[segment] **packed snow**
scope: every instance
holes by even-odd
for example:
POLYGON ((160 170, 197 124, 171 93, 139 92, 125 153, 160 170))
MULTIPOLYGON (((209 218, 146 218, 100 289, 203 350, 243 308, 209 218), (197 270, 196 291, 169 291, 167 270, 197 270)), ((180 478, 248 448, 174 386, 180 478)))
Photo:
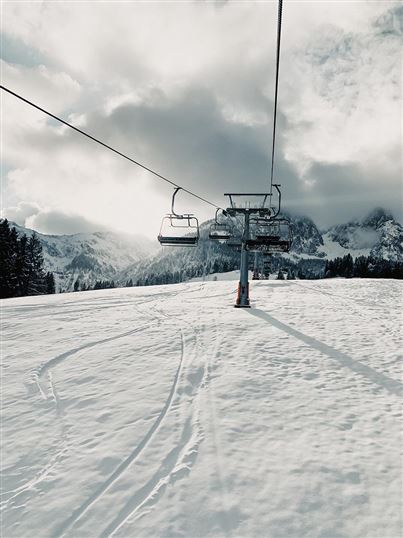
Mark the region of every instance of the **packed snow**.
POLYGON ((286 538, 397 538, 401 536, 402 483, 401 478, 401 326, 402 288, 399 280, 333 280, 317 281, 251 281, 252 309, 233 309, 236 281, 198 282, 156 287, 117 289, 3 300, 3 310, 2 535, 7 538, 38 537, 220 537, 224 536, 286 538))

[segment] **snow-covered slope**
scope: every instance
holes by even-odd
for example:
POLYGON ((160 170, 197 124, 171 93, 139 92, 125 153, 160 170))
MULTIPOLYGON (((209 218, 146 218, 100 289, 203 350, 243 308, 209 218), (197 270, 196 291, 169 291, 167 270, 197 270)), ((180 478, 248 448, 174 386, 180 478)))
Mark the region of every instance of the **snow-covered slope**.
MULTIPOLYGON (((43 246, 44 262, 47 270, 54 272, 57 281, 57 285, 65 290, 71 290, 77 277, 80 282, 93 285, 96 280, 110 280, 116 278, 118 272, 134 262, 146 258, 156 251, 158 242, 153 242, 142 236, 135 236, 110 232, 83 233, 71 235, 47 235, 36 232, 43 246)), ((27 229, 12 223, 19 233, 33 234, 33 230, 27 229)))
POLYGON ((401 329, 402 287, 400 281, 336 280, 318 281, 260 281, 251 283, 252 310, 233 309, 235 282, 188 283, 169 286, 107 290, 81 293, 2 300, 4 320, 2 472, 2 535, 7 538, 38 537, 196 537, 351 538, 399 538, 401 531, 401 329))

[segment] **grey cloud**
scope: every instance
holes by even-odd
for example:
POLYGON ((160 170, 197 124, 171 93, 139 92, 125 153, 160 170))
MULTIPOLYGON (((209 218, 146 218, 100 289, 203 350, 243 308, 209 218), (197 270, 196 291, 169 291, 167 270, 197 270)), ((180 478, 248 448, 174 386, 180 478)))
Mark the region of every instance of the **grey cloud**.
MULTIPOLYGON (((123 38, 112 45, 109 39, 96 44, 100 64, 110 65, 110 71, 104 69, 105 79, 99 85, 95 75, 94 85, 85 89, 72 108, 78 113, 85 113, 87 121, 85 130, 186 187, 221 203, 223 193, 227 191, 266 190, 269 178, 272 122, 272 103, 265 94, 272 96, 273 71, 272 53, 237 55, 226 54, 222 62, 212 62, 201 72, 182 82, 181 90, 175 89, 175 81, 162 81, 148 70, 147 58, 125 53, 125 42, 123 38), (129 94, 131 90, 143 92, 142 102, 119 105, 109 116, 102 112, 106 94, 114 96, 129 94), (156 87, 144 94, 151 84, 164 86, 164 91, 156 87), (239 113, 232 121, 227 108, 239 113), (248 113, 255 121, 247 122, 248 113)), ((287 118, 285 105, 298 103, 303 93, 303 84, 312 81, 316 94, 336 109, 353 113, 366 93, 371 100, 371 91, 389 84, 389 77, 381 72, 388 67, 381 54, 370 50, 370 42, 380 41, 379 33, 394 34, 403 12, 402 8, 389 11, 375 23, 378 33, 365 34, 346 32, 337 25, 317 28, 307 48, 300 46, 297 60, 289 53, 282 65, 280 105, 277 144, 275 178, 283 187, 285 208, 310 215, 324 225, 342 221, 367 211, 376 205, 384 205, 397 213, 401 212, 401 197, 395 193, 399 179, 394 172, 376 171, 359 162, 322 163, 326 156, 308 155, 308 160, 314 161, 302 178, 293 164, 285 158, 287 146, 293 145, 285 137, 295 129, 294 143, 316 134, 315 121, 325 125, 333 116, 317 118, 315 114, 298 116, 305 103, 301 100, 287 118), (306 79, 294 75, 292 67, 298 59, 302 59, 302 73, 306 69, 306 79), (362 52, 368 50, 366 71, 362 71, 362 52), (304 181, 305 177, 314 183, 308 188, 304 181), (379 76, 381 83, 369 76, 374 73, 379 76)), ((56 136, 53 130, 25 134, 25 144, 47 158, 56 183, 59 170, 51 168, 51 156, 58 152, 72 155, 72 165, 80 174, 80 156, 84 152, 94 158, 94 183, 101 160, 97 158, 106 151, 70 130, 56 136)), ((54 213, 35 217, 36 222, 52 230, 77 229, 78 218, 54 213)), ((122 171, 129 170, 128 174, 112 178, 110 182, 136 180, 136 168, 130 164, 128 169, 122 160, 122 171)), ((150 198, 161 187, 157 180, 150 182, 150 198)), ((369 113, 366 126, 375 132, 377 125, 369 113)), ((80 222, 80 229, 92 229, 90 223, 80 222)), ((317 101, 307 102, 314 108, 317 101)))
POLYGON ((32 47, 28 47, 23 41, 13 36, 4 33, 1 38, 2 42, 1 53, 1 58, 8 63, 21 65, 27 67, 34 67, 46 63, 49 67, 49 59, 42 54, 39 50, 32 47))
POLYGON ((27 219, 26 226, 34 229, 42 233, 58 235, 64 234, 87 233, 105 230, 105 226, 95 223, 94 223, 79 215, 69 214, 58 211, 43 211, 27 219))
POLYGON ((393 6, 383 14, 379 17, 378 17, 374 23, 375 28, 382 36, 387 37, 388 35, 401 36, 403 33, 403 6, 393 6))
POLYGON ((348 163, 332 164, 316 162, 312 165, 306 175, 314 182, 314 186, 310 189, 309 193, 305 192, 301 204, 305 210, 319 225, 324 226, 347 221, 353 218, 363 216, 377 206, 381 206, 392 211, 394 215, 399 221, 403 222, 403 195, 402 186, 397 192, 393 174, 389 177, 385 170, 370 169, 358 163, 348 163))
POLYGON ((7 219, 20 225, 24 227, 26 219, 32 216, 37 214, 40 210, 40 208, 37 204, 29 202, 20 202, 17 206, 9 207, 3 210, 4 215, 7 219))
MULTIPOLYGON (((110 116, 91 115, 88 120, 88 130, 144 163, 187 187, 211 196, 218 195, 231 190, 267 189, 270 167, 271 125, 249 125, 228 120, 223 115, 222 106, 209 89, 191 88, 179 97, 169 99, 163 92, 154 92, 150 101, 139 104, 126 104, 116 108, 110 116)), ((282 140, 280 135, 278 141, 276 170, 279 180, 284 179, 295 184, 297 180, 296 173, 291 164, 285 161, 282 155, 282 140)), ((279 114, 279 132, 285 124, 284 117, 279 114)), ((271 110, 272 104, 267 100, 267 109, 271 110)))
MULTIPOLYGON (((190 88, 180 96, 170 97, 156 88, 144 102, 137 104, 125 104, 116 108, 109 116, 97 113, 89 115, 86 130, 138 160, 199 194, 209 197, 221 203, 224 191, 267 191, 270 171, 271 121, 262 125, 248 125, 231 121, 224 117, 221 104, 209 89, 190 88)), ((284 208, 301 214, 307 213, 323 226, 347 220, 370 210, 376 205, 382 205, 393 210, 398 215, 401 211, 401 201, 396 195, 396 183, 394 177, 378 179, 375 172, 358 163, 344 163, 332 164, 319 162, 313 163, 305 176, 315 184, 308 190, 294 167, 284 156, 284 140, 282 134, 290 128, 280 109, 275 164, 275 181, 282 184, 284 208)), ((88 151, 105 151, 73 132, 67 131, 63 134, 64 141, 75 147, 87 143, 88 151)), ((43 138, 28 141, 49 152, 51 148, 65 146, 50 133, 45 133, 43 138)), ((53 222, 49 229, 57 229, 67 233, 65 221, 60 227, 53 222)), ((72 230, 94 229, 83 222, 72 230)), ((152 191, 161 188, 157 180, 150 183, 152 191)), ((35 224, 45 225, 44 216, 38 217, 35 224)), ((267 99, 266 110, 272 110, 272 103, 267 99)), ((114 180, 127 181, 128 177, 114 178, 114 180)), ((97 165, 94 158, 94 178, 97 165)))

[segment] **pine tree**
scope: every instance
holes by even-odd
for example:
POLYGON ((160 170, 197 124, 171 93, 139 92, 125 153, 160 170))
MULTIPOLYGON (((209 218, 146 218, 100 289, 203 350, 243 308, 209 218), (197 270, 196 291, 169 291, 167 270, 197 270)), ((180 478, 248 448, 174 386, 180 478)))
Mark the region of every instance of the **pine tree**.
POLYGON ((54 276, 52 272, 47 272, 45 276, 46 288, 46 293, 49 294, 55 294, 56 292, 55 281, 54 276))
POLYGON ((277 277, 278 280, 282 280, 286 279, 284 277, 284 275, 281 269, 279 269, 277 277))
POLYGON ((301 270, 303 269, 299 269, 297 275, 298 279, 302 280, 306 279, 305 273, 301 270))
POLYGON ((30 274, 31 274, 29 257, 28 252, 28 238, 24 233, 20 238, 18 244, 18 253, 16 263, 16 269, 18 284, 18 290, 17 294, 20 296, 24 296, 29 294, 29 288, 30 274))
POLYGON ((16 264, 18 252, 18 236, 14 228, 11 230, 7 219, 5 219, 0 221, 0 297, 4 298, 16 296, 18 289, 18 283, 16 269, 16 264))
POLYGON ((74 283, 74 287, 73 285, 74 292, 77 292, 79 289, 80 283, 78 277, 74 283))
POLYGON ((28 240, 27 246, 28 276, 26 294, 29 295, 38 295, 46 292, 45 275, 43 268, 43 261, 42 246, 37 236, 34 232, 28 240))

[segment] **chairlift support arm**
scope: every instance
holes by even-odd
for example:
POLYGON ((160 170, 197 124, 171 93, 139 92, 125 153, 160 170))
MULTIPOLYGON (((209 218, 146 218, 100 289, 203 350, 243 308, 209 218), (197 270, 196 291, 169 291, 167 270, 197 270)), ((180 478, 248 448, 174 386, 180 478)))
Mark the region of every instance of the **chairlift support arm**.
POLYGON ((281 210, 281 192, 279 187, 282 186, 279 184, 273 184, 278 193, 278 206, 277 211, 273 216, 273 218, 276 218, 279 214, 281 210))
POLYGON ((182 189, 181 187, 176 187, 172 196, 171 211, 172 215, 173 215, 176 217, 181 217, 181 215, 178 215, 175 211, 174 207, 175 203, 175 198, 178 192, 178 191, 182 189))

